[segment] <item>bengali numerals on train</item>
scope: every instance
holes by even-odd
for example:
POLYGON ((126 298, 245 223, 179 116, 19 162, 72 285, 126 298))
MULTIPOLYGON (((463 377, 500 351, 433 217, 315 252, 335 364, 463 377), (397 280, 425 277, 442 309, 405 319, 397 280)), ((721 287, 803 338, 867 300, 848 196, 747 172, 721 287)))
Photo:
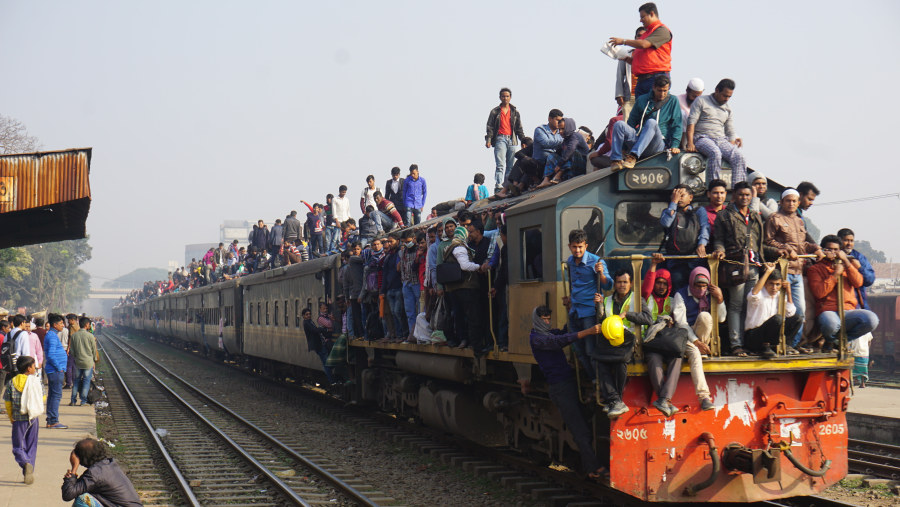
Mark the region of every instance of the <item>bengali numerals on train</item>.
POLYGON ((637 168, 628 170, 624 178, 625 184, 631 189, 654 189, 665 188, 669 185, 671 176, 668 170, 663 168, 637 168))
POLYGON ((647 432, 645 428, 635 428, 633 429, 616 430, 616 435, 619 440, 634 441, 647 440, 648 436, 647 432))

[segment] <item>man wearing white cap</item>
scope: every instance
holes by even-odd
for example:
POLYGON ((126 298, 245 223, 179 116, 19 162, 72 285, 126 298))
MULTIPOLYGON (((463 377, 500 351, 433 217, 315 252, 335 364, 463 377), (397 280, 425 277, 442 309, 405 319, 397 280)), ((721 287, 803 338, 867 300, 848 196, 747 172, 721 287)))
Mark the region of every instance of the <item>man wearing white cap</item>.
MULTIPOLYGON (((787 280, 790 286, 791 298, 799 313, 804 314, 806 309, 804 287, 802 276, 803 261, 797 255, 814 254, 821 259, 824 255, 819 245, 807 240, 806 228, 802 219, 797 213, 800 198, 800 194, 796 189, 788 188, 782 194, 779 210, 770 216, 765 224, 764 235, 764 245, 776 248, 780 256, 789 259, 787 280)), ((803 333, 803 325, 793 337, 786 337, 787 342, 792 348, 788 349, 788 353, 796 353, 795 348, 801 352, 810 352, 806 348, 798 346, 803 333)))
MULTIPOLYGON (((687 120, 690 113, 691 106, 696 99, 701 96, 704 90, 704 82, 699 78, 695 77, 690 80, 687 86, 685 93, 677 96, 680 106, 682 114, 683 131, 685 131, 687 126, 687 120)), ((686 138, 682 138, 682 147, 684 147, 686 138)))

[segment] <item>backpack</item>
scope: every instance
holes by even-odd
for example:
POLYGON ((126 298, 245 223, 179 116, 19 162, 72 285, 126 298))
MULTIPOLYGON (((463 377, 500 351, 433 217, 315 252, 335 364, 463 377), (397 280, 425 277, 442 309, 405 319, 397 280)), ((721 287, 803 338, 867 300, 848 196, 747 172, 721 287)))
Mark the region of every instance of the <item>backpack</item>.
POLYGON ((2 363, 2 370, 8 373, 15 373, 15 352, 17 340, 22 330, 20 329, 15 329, 16 333, 14 334, 10 331, 0 348, 0 363, 2 363))
POLYGON ((700 229, 699 217, 695 208, 684 212, 677 210, 672 224, 667 231, 662 246, 667 254, 678 255, 690 255, 695 251, 698 245, 698 240, 700 229))

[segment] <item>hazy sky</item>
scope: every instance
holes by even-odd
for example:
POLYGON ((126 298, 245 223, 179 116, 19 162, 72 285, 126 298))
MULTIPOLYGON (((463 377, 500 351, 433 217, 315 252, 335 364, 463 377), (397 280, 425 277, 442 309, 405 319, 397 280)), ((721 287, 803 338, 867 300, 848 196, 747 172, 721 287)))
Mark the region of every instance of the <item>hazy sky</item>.
MULTIPOLYGON (((140 267, 166 267, 168 260, 183 260, 184 244, 216 241, 222 219, 264 219, 269 223, 302 206, 299 200, 322 201, 343 182, 355 204, 367 174, 373 173, 381 186, 393 167, 417 163, 430 188, 428 205, 463 195, 474 173, 493 171, 493 151, 483 148, 484 122, 501 86, 509 86, 529 135, 553 107, 597 131, 615 111, 613 96, 615 63, 597 51, 609 36, 634 36, 640 2, 264 2, 28 2, 0 0, 0 112, 23 121, 48 150, 93 146, 91 181, 93 202, 87 226, 95 253, 86 267, 98 283, 140 267)), ((737 84, 732 104, 749 165, 786 185, 809 179, 823 190, 817 203, 900 192, 900 171, 894 151, 900 107, 893 91, 900 80, 894 25, 900 20, 900 2, 783 2, 658 2, 661 18, 673 32, 673 91, 680 93, 690 78, 700 76, 710 92, 719 78, 732 77, 737 84)), ((900 234, 896 233, 900 201, 895 198, 846 205, 814 206, 808 215, 827 233, 845 225, 900 262, 900 234)))

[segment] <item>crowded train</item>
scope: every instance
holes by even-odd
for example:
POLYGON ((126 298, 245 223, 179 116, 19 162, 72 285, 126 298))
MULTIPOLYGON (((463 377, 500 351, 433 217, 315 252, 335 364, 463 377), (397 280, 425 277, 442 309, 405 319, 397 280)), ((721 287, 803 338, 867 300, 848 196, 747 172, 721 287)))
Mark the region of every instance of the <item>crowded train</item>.
POLYGON ((191 343, 208 354, 225 357, 265 374, 327 382, 332 394, 414 418, 486 445, 508 445, 539 461, 566 465, 616 489, 648 501, 754 501, 818 493, 846 475, 846 412, 851 393, 851 347, 878 327, 877 317, 867 308, 866 287, 874 281, 871 265, 854 247, 855 234, 848 227, 817 240, 807 230, 808 213, 820 191, 810 181, 787 186, 746 165, 729 102, 737 84, 722 78, 708 95, 702 78, 690 79, 683 94, 670 95, 671 34, 651 2, 639 8, 642 25, 633 39, 611 38, 606 47, 618 63, 617 112, 598 136, 556 108, 527 138, 509 88, 500 89, 500 104, 489 112, 484 143, 496 159, 493 196, 478 173, 463 198, 436 204, 424 218, 427 184, 414 163, 404 179, 396 166, 382 188, 370 174, 360 195, 358 220, 351 217, 352 203, 343 184, 321 204, 301 201, 308 211, 304 224, 293 210, 270 229, 259 219, 246 246, 222 244, 164 281, 149 282, 114 308, 114 323, 154 337, 191 343))

